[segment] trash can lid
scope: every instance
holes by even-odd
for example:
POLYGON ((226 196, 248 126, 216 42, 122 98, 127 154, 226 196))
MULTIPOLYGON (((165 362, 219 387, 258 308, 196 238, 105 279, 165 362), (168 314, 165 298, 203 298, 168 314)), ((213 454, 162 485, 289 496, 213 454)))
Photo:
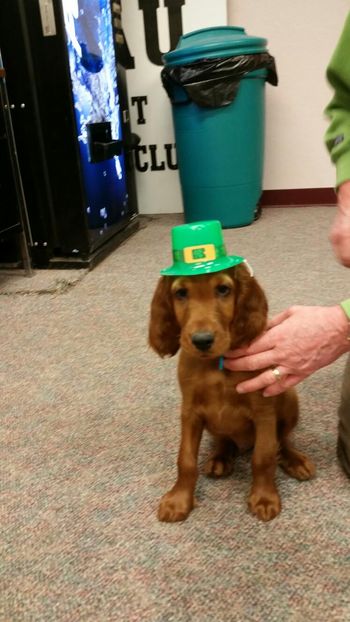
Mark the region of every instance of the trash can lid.
POLYGON ((175 65, 191 63, 204 58, 212 58, 227 57, 248 54, 258 54, 266 51, 267 40, 264 38, 247 35, 244 28, 240 27, 225 26, 200 29, 181 36, 176 48, 163 55, 163 61, 165 65, 175 65))

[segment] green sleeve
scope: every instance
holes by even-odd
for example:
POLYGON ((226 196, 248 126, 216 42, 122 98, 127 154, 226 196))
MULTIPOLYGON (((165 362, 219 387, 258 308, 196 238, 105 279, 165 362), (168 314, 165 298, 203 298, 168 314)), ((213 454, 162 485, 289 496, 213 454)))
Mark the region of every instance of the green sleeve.
POLYGON ((336 48, 327 69, 327 78, 334 91, 334 96, 325 111, 330 120, 329 126, 325 136, 325 142, 330 154, 332 160, 336 166, 336 183, 337 187, 345 181, 350 179, 350 12, 346 20, 344 28, 336 48))
POLYGON ((350 320, 350 299, 347 299, 339 303, 348 319, 350 320))

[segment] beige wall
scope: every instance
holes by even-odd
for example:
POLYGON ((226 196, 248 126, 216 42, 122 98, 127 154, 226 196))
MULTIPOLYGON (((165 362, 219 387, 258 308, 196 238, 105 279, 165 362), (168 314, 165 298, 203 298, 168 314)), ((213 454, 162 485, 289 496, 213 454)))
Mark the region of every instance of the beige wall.
POLYGON ((263 36, 269 40, 269 50, 276 60, 280 83, 277 88, 266 85, 266 101, 267 105, 264 189, 328 187, 334 185, 335 174, 323 144, 323 136, 327 123, 322 113, 332 94, 325 79, 325 70, 342 28, 347 13, 350 9, 349 0, 228 0, 228 24, 245 27, 248 34, 263 36))

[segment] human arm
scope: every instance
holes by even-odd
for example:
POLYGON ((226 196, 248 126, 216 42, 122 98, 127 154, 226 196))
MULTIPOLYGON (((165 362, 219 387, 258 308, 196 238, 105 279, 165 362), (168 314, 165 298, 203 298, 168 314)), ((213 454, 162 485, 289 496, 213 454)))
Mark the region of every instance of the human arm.
POLYGON ((336 166, 336 184, 337 190, 346 181, 350 180, 350 12, 346 20, 342 33, 327 69, 327 78, 329 83, 333 90, 333 96, 325 111, 325 113, 329 120, 329 124, 325 136, 325 143, 330 155, 332 161, 336 166))
POLYGON ((331 158, 336 167, 336 185, 338 209, 330 231, 330 239, 336 256, 339 262, 350 268, 350 13, 349 13, 342 33, 327 70, 327 78, 333 90, 333 97, 325 111, 330 121, 325 137, 325 142, 331 158))

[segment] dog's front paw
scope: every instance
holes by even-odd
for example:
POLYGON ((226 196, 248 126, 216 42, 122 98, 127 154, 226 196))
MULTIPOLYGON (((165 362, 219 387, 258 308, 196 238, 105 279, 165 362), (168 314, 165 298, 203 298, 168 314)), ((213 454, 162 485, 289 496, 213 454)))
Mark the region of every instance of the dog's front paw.
POLYGON ((254 491, 253 489, 248 501, 248 506, 251 512, 261 520, 266 521, 272 520, 274 518, 281 512, 281 503, 279 495, 276 490, 264 490, 254 491))
POLYGON ((158 520, 165 522, 176 522, 185 520, 193 508, 194 504, 193 499, 187 494, 182 491, 173 492, 171 490, 162 497, 158 510, 158 520))

